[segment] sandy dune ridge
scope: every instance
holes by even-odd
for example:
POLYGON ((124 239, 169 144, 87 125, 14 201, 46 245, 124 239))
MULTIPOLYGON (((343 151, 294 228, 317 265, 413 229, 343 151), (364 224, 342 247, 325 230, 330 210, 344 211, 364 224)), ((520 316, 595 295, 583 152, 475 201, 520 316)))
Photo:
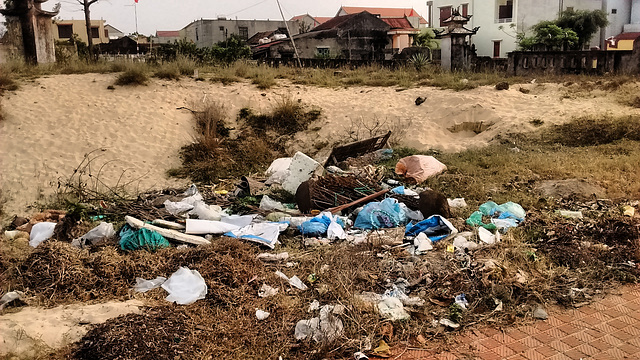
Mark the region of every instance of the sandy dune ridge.
POLYGON ((18 91, 4 93, 2 101, 5 120, 0 121, 0 188, 8 201, 4 208, 7 213, 25 214, 30 211, 28 206, 54 192, 59 179, 68 179, 86 154, 99 155, 91 164, 92 174, 99 174, 100 181, 109 186, 127 184, 133 192, 170 186, 187 185, 185 181, 167 178, 166 171, 179 165, 178 150, 193 139, 193 122, 191 113, 178 107, 193 107, 202 101, 215 100, 225 105, 232 120, 241 108, 248 107, 258 110, 267 110, 284 95, 322 109, 323 117, 309 128, 314 130, 298 134, 288 150, 312 152, 321 158, 314 145, 325 143, 332 144, 346 141, 346 135, 352 123, 383 120, 408 129, 401 144, 421 149, 434 148, 444 151, 456 151, 485 145, 498 134, 535 129, 529 122, 537 117, 547 124, 557 124, 579 115, 605 113, 615 115, 638 113, 638 110, 618 104, 612 95, 569 99, 562 99, 563 85, 547 84, 528 84, 522 86, 531 90, 529 94, 519 92, 519 84, 506 91, 497 91, 490 86, 462 92, 423 87, 410 89, 353 87, 336 89, 294 85, 284 82, 271 90, 263 91, 246 82, 229 85, 185 79, 175 82, 152 79, 148 86, 107 88, 115 79, 115 74, 51 75, 23 83, 18 91), (465 122, 483 122, 493 126, 479 134, 469 131, 454 133, 448 129, 465 122), (414 100, 419 96, 428 98, 424 104, 416 107, 414 100))

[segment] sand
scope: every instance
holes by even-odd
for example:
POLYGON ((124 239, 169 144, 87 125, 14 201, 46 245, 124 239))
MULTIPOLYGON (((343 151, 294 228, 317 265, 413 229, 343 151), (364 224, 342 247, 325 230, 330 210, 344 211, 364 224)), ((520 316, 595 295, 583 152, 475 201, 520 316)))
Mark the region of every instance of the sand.
POLYGON ((18 312, 5 314, 0 317, 0 355, 12 354, 19 354, 23 358, 37 355, 40 351, 44 351, 48 348, 57 349, 81 339, 89 330, 91 324, 99 324, 118 316, 133 313, 138 313, 142 302, 137 300, 132 300, 124 302, 110 302, 92 305, 68 305, 47 309, 35 307, 25 307, 18 312))
POLYGON ((328 152, 327 146, 349 141, 349 131, 355 129, 365 132, 363 125, 381 121, 406 131, 399 138, 399 144, 420 149, 437 149, 443 151, 457 151, 486 145, 499 134, 534 130, 531 119, 542 119, 546 125, 560 123, 578 115, 607 113, 613 115, 638 113, 638 110, 618 104, 612 96, 563 98, 563 85, 545 84, 528 84, 522 86, 531 90, 530 95, 520 92, 517 85, 506 91, 497 91, 490 86, 461 92, 422 87, 399 91, 393 87, 377 88, 353 87, 336 89, 294 85, 284 82, 272 89, 263 91, 246 82, 229 85, 185 79, 177 82, 152 79, 148 86, 106 88, 114 82, 116 74, 85 74, 42 77, 22 84, 18 91, 4 93, 2 104, 5 120, 0 121, 0 187, 6 200, 5 213, 24 215, 34 211, 28 207, 55 192, 59 182, 68 179, 87 153, 93 158, 89 186, 100 190, 123 185, 131 192, 174 186, 187 186, 186 181, 167 178, 166 170, 179 166, 178 149, 193 140, 193 122, 191 112, 176 109, 183 106, 192 108, 202 101, 215 100, 224 105, 233 119, 240 108, 249 106, 257 110, 267 110, 284 95, 323 109, 323 118, 289 144, 288 152, 303 151, 319 159, 328 152), (491 127, 479 134, 470 130, 480 122, 491 127), (426 102, 417 107, 414 102, 417 96, 427 97, 426 102), (457 125, 464 131, 454 132, 448 130, 457 125))

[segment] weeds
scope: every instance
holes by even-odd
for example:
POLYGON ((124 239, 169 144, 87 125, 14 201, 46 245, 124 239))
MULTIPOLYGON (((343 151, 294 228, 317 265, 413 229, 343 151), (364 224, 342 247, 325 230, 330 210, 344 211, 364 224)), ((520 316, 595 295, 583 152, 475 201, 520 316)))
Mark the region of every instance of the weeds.
POLYGON ((577 118, 569 122, 555 127, 549 131, 548 140, 562 145, 575 147, 582 146, 592 146, 612 143, 623 139, 636 141, 640 141, 640 117, 634 116, 615 118, 608 116, 601 117, 589 116, 577 118))
POLYGON ((122 73, 117 77, 115 81, 115 85, 126 86, 133 86, 146 85, 148 80, 148 76, 144 70, 139 68, 131 68, 122 73))
POLYGON ((0 71, 0 94, 4 91, 13 91, 17 90, 19 86, 18 85, 17 83, 9 73, 5 73, 4 71, 0 71))
POLYGON ((251 109, 245 108, 239 112, 239 120, 244 120, 253 129, 262 131, 267 130, 274 130, 281 134, 290 135, 300 131, 306 130, 309 124, 318 119, 321 115, 321 110, 313 108, 309 109, 300 102, 287 97, 283 97, 275 103, 269 114, 254 114, 251 109))
POLYGON ((162 66, 157 70, 155 71, 154 76, 154 77, 165 80, 179 80, 181 76, 180 71, 176 65, 172 64, 169 64, 162 66))

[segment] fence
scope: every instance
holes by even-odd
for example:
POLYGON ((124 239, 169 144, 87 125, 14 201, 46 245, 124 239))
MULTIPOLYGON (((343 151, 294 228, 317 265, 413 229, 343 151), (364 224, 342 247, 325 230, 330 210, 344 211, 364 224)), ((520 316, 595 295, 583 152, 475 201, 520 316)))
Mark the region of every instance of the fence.
POLYGON ((638 68, 640 51, 637 48, 633 51, 608 51, 602 50, 580 51, 515 52, 508 53, 508 67, 507 71, 509 75, 520 76, 534 74, 586 74, 622 73, 633 74, 638 73, 638 68))
MULTIPOLYGON (((386 68, 393 69, 406 65, 407 61, 405 60, 359 60, 337 59, 300 59, 303 67, 308 68, 334 68, 336 69, 346 67, 355 68, 374 65, 386 68)), ((297 60, 293 58, 269 58, 257 60, 260 64, 264 64, 275 67, 278 67, 282 65, 289 66, 297 66, 297 60)))

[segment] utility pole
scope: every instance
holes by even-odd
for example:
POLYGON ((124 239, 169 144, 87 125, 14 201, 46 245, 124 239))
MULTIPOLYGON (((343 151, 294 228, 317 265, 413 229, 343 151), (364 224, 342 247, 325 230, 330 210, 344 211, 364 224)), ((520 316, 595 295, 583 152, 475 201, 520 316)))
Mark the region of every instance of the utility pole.
POLYGON ((299 67, 302 67, 301 61, 292 35, 288 26, 288 24, 284 16, 279 0, 276 0, 283 20, 288 33, 289 38, 291 41, 299 67))

